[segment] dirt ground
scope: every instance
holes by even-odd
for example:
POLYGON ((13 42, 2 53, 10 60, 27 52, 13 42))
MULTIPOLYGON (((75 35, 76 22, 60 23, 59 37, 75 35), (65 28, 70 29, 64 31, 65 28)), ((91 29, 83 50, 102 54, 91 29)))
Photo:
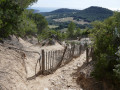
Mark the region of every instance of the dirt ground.
POLYGON ((79 66, 80 68, 83 63, 84 61, 85 63, 85 53, 86 55, 85 51, 80 57, 72 60, 71 62, 64 66, 60 68, 52 74, 45 76, 40 76, 35 79, 37 80, 30 80, 29 82, 30 86, 29 84, 29 90, 82 90, 82 88, 80 88, 80 85, 77 85, 76 80, 77 80, 77 76, 73 74, 77 72, 77 69, 79 66), (37 85, 37 89, 36 87, 37 85))
POLYGON ((36 78, 37 79, 27 80, 27 79, 35 74, 35 65, 39 56, 39 54, 37 53, 32 53, 35 52, 41 52, 41 49, 52 50, 60 50, 65 48, 57 43, 56 44, 52 46, 42 47, 31 44, 29 42, 22 40, 24 39, 19 38, 18 42, 17 40, 14 36, 14 43, 18 43, 17 44, 13 44, 11 41, 11 45, 8 45, 8 43, 0 44, 0 90, 82 90, 82 88, 76 83, 77 77, 77 76, 73 74, 77 72, 77 68, 81 67, 85 61, 86 56, 86 52, 84 52, 81 56, 77 58, 72 60, 71 62, 55 71, 53 74, 47 75, 45 76, 41 75, 36 78), (28 51, 32 51, 30 52, 21 52, 21 51, 8 48, 8 46, 13 46, 18 48, 20 45, 20 49, 28 51), (25 57, 24 55, 25 53, 25 57))

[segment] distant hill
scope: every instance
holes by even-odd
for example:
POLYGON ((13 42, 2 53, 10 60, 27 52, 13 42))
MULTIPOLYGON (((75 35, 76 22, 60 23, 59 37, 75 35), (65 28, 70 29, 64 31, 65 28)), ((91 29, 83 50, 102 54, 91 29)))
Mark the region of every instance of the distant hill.
POLYGON ((68 13, 75 12, 79 12, 80 10, 73 9, 61 8, 62 9, 58 9, 51 12, 49 13, 68 13))
POLYGON ((97 20, 103 20, 107 18, 108 18, 108 17, 113 15, 113 11, 110 10, 105 8, 93 6, 86 9, 82 10, 71 9, 63 8, 55 10, 51 12, 41 13, 41 14, 45 16, 54 15, 54 17, 51 17, 55 19, 66 17, 74 17, 75 20, 84 19, 86 21, 91 22, 97 20))
POLYGON ((32 10, 34 14, 35 13, 40 13, 40 11, 39 10, 27 8, 27 10, 32 10))
POLYGON ((84 21, 89 21, 89 22, 97 20, 101 20, 100 21, 105 19, 113 15, 113 11, 110 10, 105 8, 92 6, 93 7, 90 7, 86 9, 82 10, 78 12, 74 15, 73 14, 74 19, 79 19, 80 18, 86 20, 84 21))
POLYGON ((38 10, 40 12, 38 13, 45 12, 50 12, 55 10, 59 8, 57 8, 45 7, 29 7, 26 9, 31 9, 38 10))
POLYGON ((44 16, 54 15, 54 17, 55 19, 65 17, 67 17, 73 13, 76 13, 80 11, 80 10, 73 9, 61 8, 62 9, 58 9, 50 12, 42 12, 40 13, 44 16), (56 16, 57 16, 57 17, 56 18, 56 16))
POLYGON ((34 10, 34 13, 40 13, 40 11, 38 10, 34 10))
POLYGON ((97 20, 102 21, 107 18, 113 15, 113 11, 110 10, 105 8, 93 6, 88 8, 87 8, 83 10, 70 9, 64 8, 58 9, 50 12, 46 12, 40 13, 44 16, 45 16, 49 24, 50 25, 54 25, 59 26, 58 29, 60 29, 67 28, 68 24, 72 21, 75 22, 78 27, 82 28, 89 27, 87 26, 91 27, 90 26, 89 23, 97 20), (72 17, 73 19, 73 20, 71 19, 72 17), (72 20, 69 20, 70 19, 72 20))

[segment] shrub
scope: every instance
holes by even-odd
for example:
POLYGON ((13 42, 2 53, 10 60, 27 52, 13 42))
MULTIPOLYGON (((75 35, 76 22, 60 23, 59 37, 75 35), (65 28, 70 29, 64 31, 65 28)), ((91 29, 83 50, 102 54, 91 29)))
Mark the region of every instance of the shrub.
POLYGON ((116 53, 118 49, 118 47, 120 44, 120 38, 119 36, 120 26, 117 24, 120 23, 120 13, 115 13, 114 16, 111 17, 107 19, 103 22, 99 22, 97 21, 93 23, 93 28, 91 34, 91 35, 93 38, 94 42, 93 47, 94 45, 94 50, 96 58, 95 63, 94 70, 92 74, 95 78, 101 81, 107 82, 107 84, 111 84, 115 86, 116 87, 117 87, 117 83, 115 82, 120 82, 120 79, 116 79, 120 77, 119 76, 120 71, 119 70, 118 71, 120 62, 117 61, 118 56, 114 53, 116 53), (116 31, 115 26, 117 29, 117 34, 116 31))

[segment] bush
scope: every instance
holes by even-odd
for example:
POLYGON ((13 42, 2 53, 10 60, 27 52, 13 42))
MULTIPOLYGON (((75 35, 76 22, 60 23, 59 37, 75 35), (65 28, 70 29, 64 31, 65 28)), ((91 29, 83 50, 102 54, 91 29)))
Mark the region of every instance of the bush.
POLYGON ((120 82, 120 79, 116 79, 119 78, 119 75, 117 74, 120 73, 119 68, 120 61, 119 63, 117 60, 118 56, 114 53, 116 53, 118 49, 118 47, 120 44, 120 39, 119 35, 120 27, 118 24, 119 23, 120 25, 120 21, 117 20, 120 20, 120 13, 115 13, 114 16, 111 17, 107 19, 103 22, 99 22, 97 21, 93 23, 93 28, 91 34, 91 35, 93 38, 94 42, 93 47, 94 45, 94 49, 95 55, 96 57, 94 70, 92 74, 95 78, 101 81, 103 81, 107 83, 107 84, 111 84, 115 86, 116 87, 117 87, 117 83, 115 82, 120 82), (116 26, 117 30, 115 29, 116 26), (116 67, 117 65, 118 67, 116 67), (116 32, 117 31, 117 34, 116 32), (117 72, 118 70, 118 73, 117 72))
POLYGON ((26 7, 33 3, 34 2, 38 0, 0 0, 0 37, 7 37, 11 34, 17 33, 18 29, 22 27, 19 27, 20 23, 24 24, 22 23, 23 19, 21 19, 21 15, 22 15, 26 7), (22 6, 21 4, 22 2, 22 6))
POLYGON ((23 13, 20 18, 19 20, 23 22, 19 23, 18 24, 19 27, 17 31, 14 31, 14 34, 18 36, 25 37, 23 36, 30 35, 35 36, 37 33, 37 29, 38 31, 37 26, 34 21, 29 19, 26 14, 26 12, 23 12, 23 13))

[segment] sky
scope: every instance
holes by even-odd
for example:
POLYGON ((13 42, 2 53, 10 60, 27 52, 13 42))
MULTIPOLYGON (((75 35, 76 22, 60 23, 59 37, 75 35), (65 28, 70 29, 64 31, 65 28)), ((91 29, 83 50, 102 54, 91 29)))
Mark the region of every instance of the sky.
POLYGON ((77 9, 81 9, 79 10, 87 8, 91 6, 98 6, 106 8, 113 10, 120 10, 120 0, 39 0, 31 6, 29 7, 33 7, 31 8, 35 7, 39 8, 37 7, 52 8, 64 8, 77 9))

